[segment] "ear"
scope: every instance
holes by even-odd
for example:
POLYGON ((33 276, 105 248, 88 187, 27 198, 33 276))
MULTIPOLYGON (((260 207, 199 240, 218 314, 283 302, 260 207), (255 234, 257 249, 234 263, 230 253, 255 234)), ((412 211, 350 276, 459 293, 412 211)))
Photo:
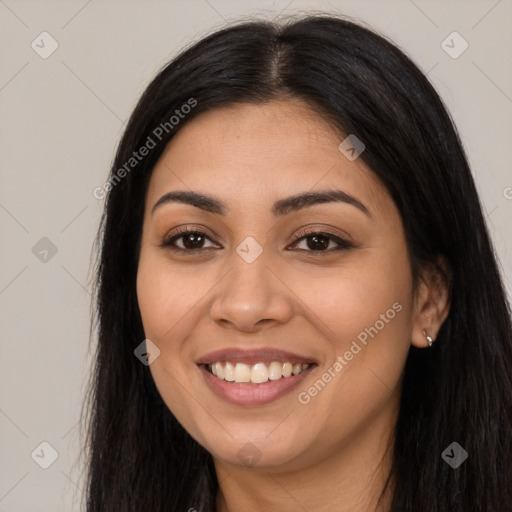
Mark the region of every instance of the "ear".
POLYGON ((415 300, 413 326, 411 341, 412 345, 418 348, 424 348, 429 346, 426 335, 435 340, 440 329, 449 314, 450 304, 451 274, 448 263, 444 257, 438 257, 436 262, 424 268, 420 276, 415 296, 415 300))

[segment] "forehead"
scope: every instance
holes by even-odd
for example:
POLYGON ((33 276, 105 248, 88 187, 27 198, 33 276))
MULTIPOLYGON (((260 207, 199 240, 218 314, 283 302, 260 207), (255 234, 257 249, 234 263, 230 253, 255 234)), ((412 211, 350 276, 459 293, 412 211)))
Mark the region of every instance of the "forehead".
POLYGON ((346 192, 372 203, 374 209, 385 207, 386 191, 374 174, 360 159, 349 161, 338 148, 346 136, 338 131, 312 108, 299 100, 271 101, 264 104, 243 104, 214 109, 201 114, 183 127, 171 141, 153 170, 148 190, 148 207, 155 203, 161 195, 171 190, 196 190, 226 198, 227 202, 240 203, 246 207, 252 203, 269 203, 281 197, 302 193, 317 188, 341 188, 346 192))

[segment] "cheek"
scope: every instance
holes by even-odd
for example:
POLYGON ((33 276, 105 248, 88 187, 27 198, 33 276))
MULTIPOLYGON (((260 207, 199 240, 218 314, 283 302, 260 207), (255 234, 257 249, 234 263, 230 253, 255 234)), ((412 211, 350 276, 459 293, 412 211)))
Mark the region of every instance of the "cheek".
POLYGON ((198 397, 191 401, 189 390, 198 388, 200 375, 194 362, 195 346, 190 341, 194 334, 200 318, 208 314, 207 302, 216 279, 211 273, 201 272, 197 269, 173 266, 165 256, 151 249, 142 249, 137 276, 137 295, 145 336, 156 344, 160 351, 159 357, 149 366, 162 397, 173 412, 185 409, 184 405, 188 400, 197 405, 198 397))
POLYGON ((317 325, 324 333, 338 353, 342 353, 349 349, 351 341, 359 338, 362 342, 378 334, 380 338, 399 340, 399 333, 406 334, 410 313, 412 280, 407 255, 404 251, 386 251, 374 249, 365 249, 353 254, 353 260, 347 260, 346 265, 320 277, 320 273, 301 274, 294 279, 290 276, 294 291, 308 307, 311 313, 310 317, 319 319, 317 325))
POLYGON ((137 294, 139 307, 146 336, 162 345, 162 349, 175 348, 175 344, 168 343, 168 340, 177 339, 176 333, 180 330, 181 325, 191 311, 198 306, 198 302, 204 293, 201 289, 205 287, 198 277, 173 270, 165 260, 147 255, 142 251, 137 276, 137 294))
POLYGON ((156 256, 142 251, 137 276, 137 295, 145 336, 158 346, 160 354, 151 364, 149 368, 158 391, 168 408, 173 414, 196 439, 202 439, 199 424, 207 419, 202 416, 208 409, 208 404, 203 403, 203 398, 192 391, 199 386, 196 368, 192 360, 187 342, 188 334, 193 331, 196 320, 194 313, 200 305, 200 300, 208 289, 207 283, 197 277, 172 270, 167 262, 156 256))
POLYGON ((413 312, 411 298, 412 281, 406 251, 379 251, 379 257, 374 257, 378 252, 369 250, 364 254, 358 254, 358 269, 339 273, 337 278, 325 279, 321 285, 310 286, 297 291, 298 296, 308 296, 308 305, 325 326, 330 346, 330 357, 311 388, 303 389, 302 403, 307 402, 318 422, 326 427, 344 425, 348 432, 382 408, 396 391, 409 349, 413 312))

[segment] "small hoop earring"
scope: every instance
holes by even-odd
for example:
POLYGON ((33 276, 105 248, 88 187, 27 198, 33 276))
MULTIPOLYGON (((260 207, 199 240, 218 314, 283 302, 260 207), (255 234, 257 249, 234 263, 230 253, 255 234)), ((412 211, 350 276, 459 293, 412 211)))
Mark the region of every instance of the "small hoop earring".
POLYGON ((425 330, 423 330, 423 333, 427 340, 429 347, 432 347, 434 341, 433 338, 428 335, 427 335, 425 330))

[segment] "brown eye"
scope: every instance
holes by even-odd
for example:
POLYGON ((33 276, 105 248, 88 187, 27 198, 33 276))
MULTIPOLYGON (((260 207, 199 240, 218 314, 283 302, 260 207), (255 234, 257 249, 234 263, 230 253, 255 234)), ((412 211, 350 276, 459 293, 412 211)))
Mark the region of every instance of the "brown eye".
POLYGON ((182 238, 184 247, 188 249, 193 249, 202 248, 203 244, 204 244, 205 238, 202 234, 196 233, 191 233, 189 234, 183 235, 179 238, 182 238))
POLYGON ((210 247, 215 247, 214 244, 205 247, 205 243, 209 240, 211 242, 210 238, 204 233, 200 231, 195 231, 186 229, 170 237, 166 238, 162 244, 162 247, 166 247, 178 251, 192 251, 204 249, 210 247))
POLYGON ((306 237, 307 242, 306 243, 308 248, 312 250, 320 250, 327 249, 329 245, 330 241, 329 237, 322 235, 313 235, 306 237))
POLYGON ((352 247, 351 243, 331 233, 317 232, 312 232, 308 233, 300 233, 292 244, 301 250, 309 252, 318 252, 316 253, 338 251, 352 247), (305 245, 305 247, 297 247, 300 243, 305 245))

